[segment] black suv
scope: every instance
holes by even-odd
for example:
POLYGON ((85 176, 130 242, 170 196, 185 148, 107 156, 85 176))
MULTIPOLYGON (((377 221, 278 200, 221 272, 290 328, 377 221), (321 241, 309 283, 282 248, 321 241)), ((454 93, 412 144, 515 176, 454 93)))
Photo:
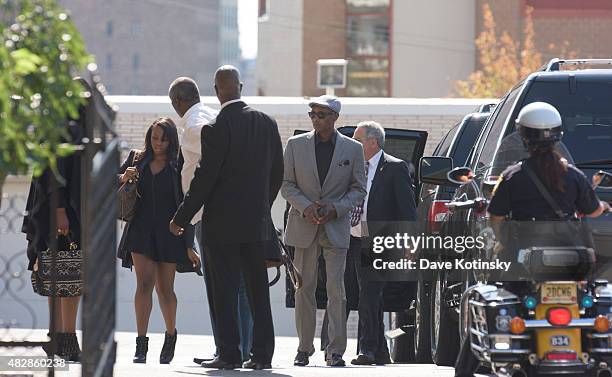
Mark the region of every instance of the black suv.
MULTIPOLYGON (((472 183, 460 186, 456 189, 449 206, 452 210, 443 227, 443 233, 450 235, 478 236, 480 229, 486 229, 486 207, 461 204, 473 202, 482 197, 490 199, 492 188, 499 175, 506 167, 529 156, 515 130, 515 121, 520 110, 527 104, 540 101, 549 103, 557 108, 562 117, 564 135, 558 151, 590 178, 599 170, 612 171, 612 69, 574 69, 584 65, 612 65, 612 60, 593 59, 587 60, 565 60, 553 59, 540 71, 534 73, 511 89, 502 99, 489 119, 470 153, 470 157, 466 165, 474 174, 472 183), (571 70, 561 70, 568 66, 575 68, 571 70)), ((468 273, 454 277, 452 273, 440 272, 434 280, 432 295, 439 309, 432 320, 441 325, 451 323, 464 323, 464 313, 459 307, 462 293, 474 280, 468 273)), ((442 157, 423 158, 420 164, 421 182, 453 186, 446 177, 453 165, 450 159, 442 157)), ((610 225, 612 215, 608 214, 592 220, 599 263, 605 263, 612 258, 612 234, 610 225)), ((452 336, 438 346, 444 348, 448 360, 455 360, 458 339, 464 335, 464 331, 459 331, 459 336, 452 336)), ((612 190, 600 188, 596 192, 601 200, 612 201, 612 190)))
MULTIPOLYGON (((414 311, 391 312, 390 317, 391 329, 400 328, 404 331, 391 331, 391 357, 396 362, 404 362, 415 361, 421 363, 426 363, 439 358, 435 348, 431 348, 430 335, 430 312, 430 284, 424 280, 418 280, 415 302, 411 307, 414 311)), ((465 166, 469 153, 491 112, 496 104, 484 104, 474 112, 467 115, 447 132, 434 150, 433 156, 440 156, 452 158, 454 166, 465 166)), ((418 233, 431 234, 438 234, 448 211, 446 205, 452 198, 455 189, 453 187, 422 183, 416 196, 417 204, 418 233)))

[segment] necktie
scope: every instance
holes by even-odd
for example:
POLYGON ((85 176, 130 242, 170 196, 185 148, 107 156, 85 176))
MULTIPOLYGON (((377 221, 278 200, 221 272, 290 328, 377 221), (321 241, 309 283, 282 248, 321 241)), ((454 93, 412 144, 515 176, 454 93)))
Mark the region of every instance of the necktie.
MULTIPOLYGON (((364 198, 352 211, 351 216, 351 226, 355 226, 359 224, 361 220, 361 217, 363 213, 363 207, 365 202, 364 198)), ((365 167, 366 185, 367 185, 369 167, 369 163, 367 160, 365 163, 365 167)))

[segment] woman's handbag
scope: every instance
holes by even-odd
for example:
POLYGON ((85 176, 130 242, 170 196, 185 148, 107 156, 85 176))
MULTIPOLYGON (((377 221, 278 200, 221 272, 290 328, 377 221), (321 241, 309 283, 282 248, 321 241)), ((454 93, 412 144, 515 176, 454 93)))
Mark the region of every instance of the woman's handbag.
POLYGON ((53 269, 53 252, 49 249, 43 251, 39 253, 37 265, 32 272, 31 279, 34 292, 43 296, 70 297, 81 296, 83 288, 83 279, 82 275, 83 261, 82 251, 75 242, 72 242, 67 236, 67 247, 61 247, 65 250, 58 250, 55 262, 55 269, 53 269), (55 278, 55 285, 52 283, 55 278))
POLYGON ((117 194, 118 212, 118 219, 128 222, 133 218, 136 210, 136 204, 140 195, 138 191, 138 186, 137 181, 129 180, 119 187, 117 194))

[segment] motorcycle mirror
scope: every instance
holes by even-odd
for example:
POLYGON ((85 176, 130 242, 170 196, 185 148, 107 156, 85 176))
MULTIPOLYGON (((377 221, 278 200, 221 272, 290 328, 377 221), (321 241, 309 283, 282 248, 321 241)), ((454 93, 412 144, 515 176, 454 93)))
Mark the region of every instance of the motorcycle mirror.
POLYGON ((594 174, 592 179, 594 188, 612 188, 612 173, 601 170, 594 174))
POLYGON ((447 177, 450 182, 460 185, 464 185, 472 181, 474 176, 472 169, 468 167, 457 167, 448 172, 447 177))

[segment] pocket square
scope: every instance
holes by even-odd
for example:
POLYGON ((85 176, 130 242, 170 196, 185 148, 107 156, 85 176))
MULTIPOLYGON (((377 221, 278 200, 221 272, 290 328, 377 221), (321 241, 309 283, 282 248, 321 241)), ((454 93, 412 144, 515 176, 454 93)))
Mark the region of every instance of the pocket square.
POLYGON ((341 162, 337 165, 340 166, 347 166, 351 163, 350 162, 349 160, 345 160, 341 162))

